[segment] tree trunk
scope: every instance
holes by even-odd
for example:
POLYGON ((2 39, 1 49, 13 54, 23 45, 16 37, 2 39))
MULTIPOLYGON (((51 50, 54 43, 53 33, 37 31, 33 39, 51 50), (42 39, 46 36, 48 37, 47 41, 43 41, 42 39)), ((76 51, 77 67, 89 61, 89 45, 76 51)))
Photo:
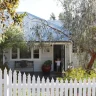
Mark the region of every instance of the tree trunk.
POLYGON ((94 52, 90 53, 92 54, 91 57, 91 58, 87 66, 87 69, 91 69, 96 58, 96 53, 94 52))

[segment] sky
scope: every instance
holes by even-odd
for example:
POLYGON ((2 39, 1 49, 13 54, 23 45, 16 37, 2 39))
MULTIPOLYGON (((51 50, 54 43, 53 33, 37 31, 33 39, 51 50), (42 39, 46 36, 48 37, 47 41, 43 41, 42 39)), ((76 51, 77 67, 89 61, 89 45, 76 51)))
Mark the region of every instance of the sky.
POLYGON ((50 18, 50 14, 53 12, 55 15, 57 20, 58 18, 58 16, 61 11, 62 13, 62 9, 60 5, 60 4, 57 3, 56 0, 20 0, 20 3, 18 9, 17 7, 17 12, 28 12, 34 15, 44 19, 47 20, 51 19, 50 18))

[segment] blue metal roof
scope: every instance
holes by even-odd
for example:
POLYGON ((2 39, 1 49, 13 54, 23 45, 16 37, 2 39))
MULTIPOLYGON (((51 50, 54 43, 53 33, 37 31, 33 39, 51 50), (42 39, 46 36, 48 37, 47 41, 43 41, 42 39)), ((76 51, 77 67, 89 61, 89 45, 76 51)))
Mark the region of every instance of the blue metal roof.
MULTIPOLYGON (((39 17, 34 15, 27 12, 26 11, 27 15, 27 16, 24 17, 23 23, 24 25, 23 24, 24 32, 25 40, 30 41, 69 41, 69 38, 65 35, 63 34, 67 34, 68 36, 69 32, 65 29, 64 30, 63 23, 59 20, 45 20, 39 17), (37 27, 39 28, 38 32, 35 31, 37 31, 36 28, 37 30, 36 26, 37 27)), ((22 12, 18 12, 18 14, 24 13, 22 12)))
POLYGON ((24 29, 25 38, 29 41, 69 41, 69 38, 65 35, 63 34, 67 34, 68 36, 69 32, 65 29, 64 28, 62 22, 59 20, 45 20, 32 14, 28 13, 27 12, 27 16, 25 18, 24 23, 26 23, 24 27, 25 31, 24 29), (37 29, 36 31, 36 27, 40 28, 39 29, 38 33, 36 33, 37 29))

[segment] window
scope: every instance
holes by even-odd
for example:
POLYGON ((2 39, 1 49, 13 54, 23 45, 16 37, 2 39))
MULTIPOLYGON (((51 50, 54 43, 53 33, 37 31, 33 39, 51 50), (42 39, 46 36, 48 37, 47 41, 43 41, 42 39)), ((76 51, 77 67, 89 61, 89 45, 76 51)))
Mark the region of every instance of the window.
POLYGON ((15 48, 12 48, 12 59, 17 59, 17 48, 13 47, 15 48))
POLYGON ((20 59, 24 59, 25 58, 30 59, 31 57, 31 49, 27 47, 25 48, 20 49, 20 59))
POLYGON ((27 47, 25 48, 12 48, 11 53, 10 51, 11 55, 10 53, 11 57, 11 59, 16 59, 20 60, 29 59, 27 60, 31 59, 29 60, 35 59, 39 59, 40 57, 40 50, 38 49, 34 49, 27 47))
POLYGON ((35 59, 39 59, 39 49, 34 49, 33 52, 33 58, 35 59))

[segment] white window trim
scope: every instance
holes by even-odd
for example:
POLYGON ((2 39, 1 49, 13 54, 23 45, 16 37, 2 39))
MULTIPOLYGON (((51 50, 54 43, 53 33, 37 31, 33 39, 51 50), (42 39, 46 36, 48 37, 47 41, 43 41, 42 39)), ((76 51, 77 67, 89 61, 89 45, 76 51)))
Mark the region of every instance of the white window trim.
POLYGON ((39 49, 39 59, 33 58, 34 56, 33 57, 34 54, 33 53, 34 49, 32 49, 32 59, 35 60, 40 60, 41 58, 41 49, 39 49))
POLYGON ((12 59, 12 48, 10 48, 10 61, 14 61, 27 60, 32 61, 32 60, 36 61, 34 60, 41 60, 41 49, 39 49, 39 58, 37 59, 33 58, 33 50, 35 49, 31 48, 31 58, 27 59, 29 58, 20 59, 20 50, 21 49, 17 48, 17 59, 12 59))

